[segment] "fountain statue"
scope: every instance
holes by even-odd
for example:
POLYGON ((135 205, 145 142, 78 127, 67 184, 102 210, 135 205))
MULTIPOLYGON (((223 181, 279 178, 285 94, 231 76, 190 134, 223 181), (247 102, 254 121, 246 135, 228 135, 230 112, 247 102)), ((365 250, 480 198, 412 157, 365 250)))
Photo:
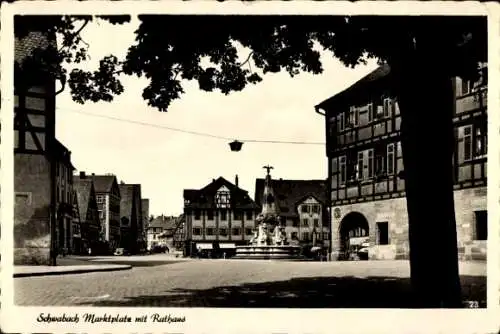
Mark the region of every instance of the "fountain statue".
POLYGON ((263 166, 267 171, 265 179, 262 200, 262 211, 256 218, 257 229, 250 241, 249 245, 245 246, 238 246, 236 249, 236 254, 235 258, 249 258, 254 259, 258 258, 267 259, 285 259, 300 258, 300 247, 288 245, 284 229, 281 225, 281 221, 279 211, 279 204, 274 194, 270 172, 273 167, 269 166, 263 166))

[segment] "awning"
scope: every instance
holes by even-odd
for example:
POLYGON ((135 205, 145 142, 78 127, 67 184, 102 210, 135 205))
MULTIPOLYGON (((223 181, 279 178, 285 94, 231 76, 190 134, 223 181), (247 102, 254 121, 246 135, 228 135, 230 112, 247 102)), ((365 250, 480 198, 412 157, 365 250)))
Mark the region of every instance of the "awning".
POLYGON ((351 237, 349 240, 350 247, 351 246, 355 246, 363 244, 365 242, 369 241, 369 237, 351 237))
POLYGON ((210 243, 198 243, 200 244, 196 244, 196 248, 199 249, 213 249, 213 245, 210 243))
POLYGON ((236 248, 236 245, 233 243, 222 243, 218 246, 222 249, 229 249, 236 248))

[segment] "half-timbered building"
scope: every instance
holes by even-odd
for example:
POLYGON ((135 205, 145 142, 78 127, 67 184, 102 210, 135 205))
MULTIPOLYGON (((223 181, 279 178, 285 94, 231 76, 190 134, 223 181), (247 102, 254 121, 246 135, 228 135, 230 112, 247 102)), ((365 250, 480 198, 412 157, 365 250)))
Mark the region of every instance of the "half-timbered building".
POLYGON ((57 239, 55 238, 57 209, 56 186, 56 159, 60 157, 55 138, 55 108, 56 80, 43 71, 44 64, 38 64, 34 59, 34 55, 57 45, 55 33, 50 33, 41 21, 26 21, 30 19, 20 16, 15 19, 15 43, 14 114, 14 186, 15 198, 14 221, 14 262, 24 264, 49 264, 56 256, 57 239))
POLYGON ((246 245, 254 235, 255 229, 255 219, 259 211, 258 206, 250 197, 246 191, 239 187, 237 176, 234 184, 220 177, 201 189, 184 189, 184 209, 186 248, 185 252, 188 256, 205 251, 209 253, 215 252, 219 249, 227 254, 234 253, 236 245, 246 245))
MULTIPOLYGON (((369 259, 386 259, 409 258, 408 223, 405 194, 404 168, 400 136, 401 117, 397 99, 390 85, 390 67, 383 65, 340 93, 316 105, 316 110, 325 115, 326 133, 326 154, 328 158, 328 197, 332 230, 332 257, 341 259, 349 257, 353 246, 360 245, 367 246, 369 259)), ((454 88, 456 99, 454 117, 456 144, 453 158, 456 219, 459 244, 459 254, 464 257, 485 258, 487 233, 486 190, 487 105, 486 100, 487 72, 485 64, 481 69, 480 81, 472 82, 456 78, 449 82, 454 88)), ((432 123, 432 115, 426 115, 423 109, 421 117, 427 117, 432 123)), ((421 161, 427 165, 433 161, 421 161)), ((422 128, 422 136, 426 135, 422 128)), ((432 191, 431 183, 428 191, 432 191)))

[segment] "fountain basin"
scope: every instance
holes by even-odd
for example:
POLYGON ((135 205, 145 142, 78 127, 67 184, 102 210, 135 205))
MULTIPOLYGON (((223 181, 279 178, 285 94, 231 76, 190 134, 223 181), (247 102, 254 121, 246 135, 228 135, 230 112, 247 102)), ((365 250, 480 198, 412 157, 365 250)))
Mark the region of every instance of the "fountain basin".
POLYGON ((290 260, 292 259, 301 260, 305 258, 301 255, 301 246, 283 245, 249 245, 247 246, 236 246, 236 253, 233 259, 267 259, 286 260, 290 260))

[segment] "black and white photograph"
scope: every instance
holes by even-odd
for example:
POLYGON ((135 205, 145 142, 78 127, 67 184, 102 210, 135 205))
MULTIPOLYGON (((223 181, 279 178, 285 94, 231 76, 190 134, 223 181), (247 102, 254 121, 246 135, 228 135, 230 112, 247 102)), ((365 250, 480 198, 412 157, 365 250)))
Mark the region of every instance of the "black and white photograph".
MULTIPOLYGON (((491 34, 493 8, 471 6, 471 10, 408 12, 339 11, 329 1, 318 3, 326 9, 300 12, 307 1, 285 2, 271 10, 271 2, 235 2, 242 10, 215 1, 211 8, 227 10, 201 12, 185 1, 156 1, 156 11, 139 8, 120 10, 120 2, 113 2, 115 10, 74 6, 66 1, 67 12, 34 0, 40 12, 16 10, 23 1, 7 4, 9 16, 2 12, 2 38, 13 40, 10 49, 2 42, 2 72, 9 65, 12 76, 2 75, 2 276, 7 273, 12 289, 2 282, 2 305, 36 310, 33 319, 9 318, 13 329, 27 321, 36 326, 77 324, 98 330, 113 323, 134 322, 163 323, 178 326, 197 322, 195 310, 243 312, 250 309, 264 313, 281 310, 306 314, 346 309, 439 310, 460 309, 470 313, 498 309, 499 277, 491 277, 490 260, 498 266, 498 226, 498 176, 498 123, 489 110, 499 109, 491 94, 491 34), (129 308, 143 310, 144 321, 138 319, 140 311, 127 314, 129 308)), ((257 320, 232 319, 248 332, 257 320)), ((291 317, 281 313, 281 323, 291 317)))

